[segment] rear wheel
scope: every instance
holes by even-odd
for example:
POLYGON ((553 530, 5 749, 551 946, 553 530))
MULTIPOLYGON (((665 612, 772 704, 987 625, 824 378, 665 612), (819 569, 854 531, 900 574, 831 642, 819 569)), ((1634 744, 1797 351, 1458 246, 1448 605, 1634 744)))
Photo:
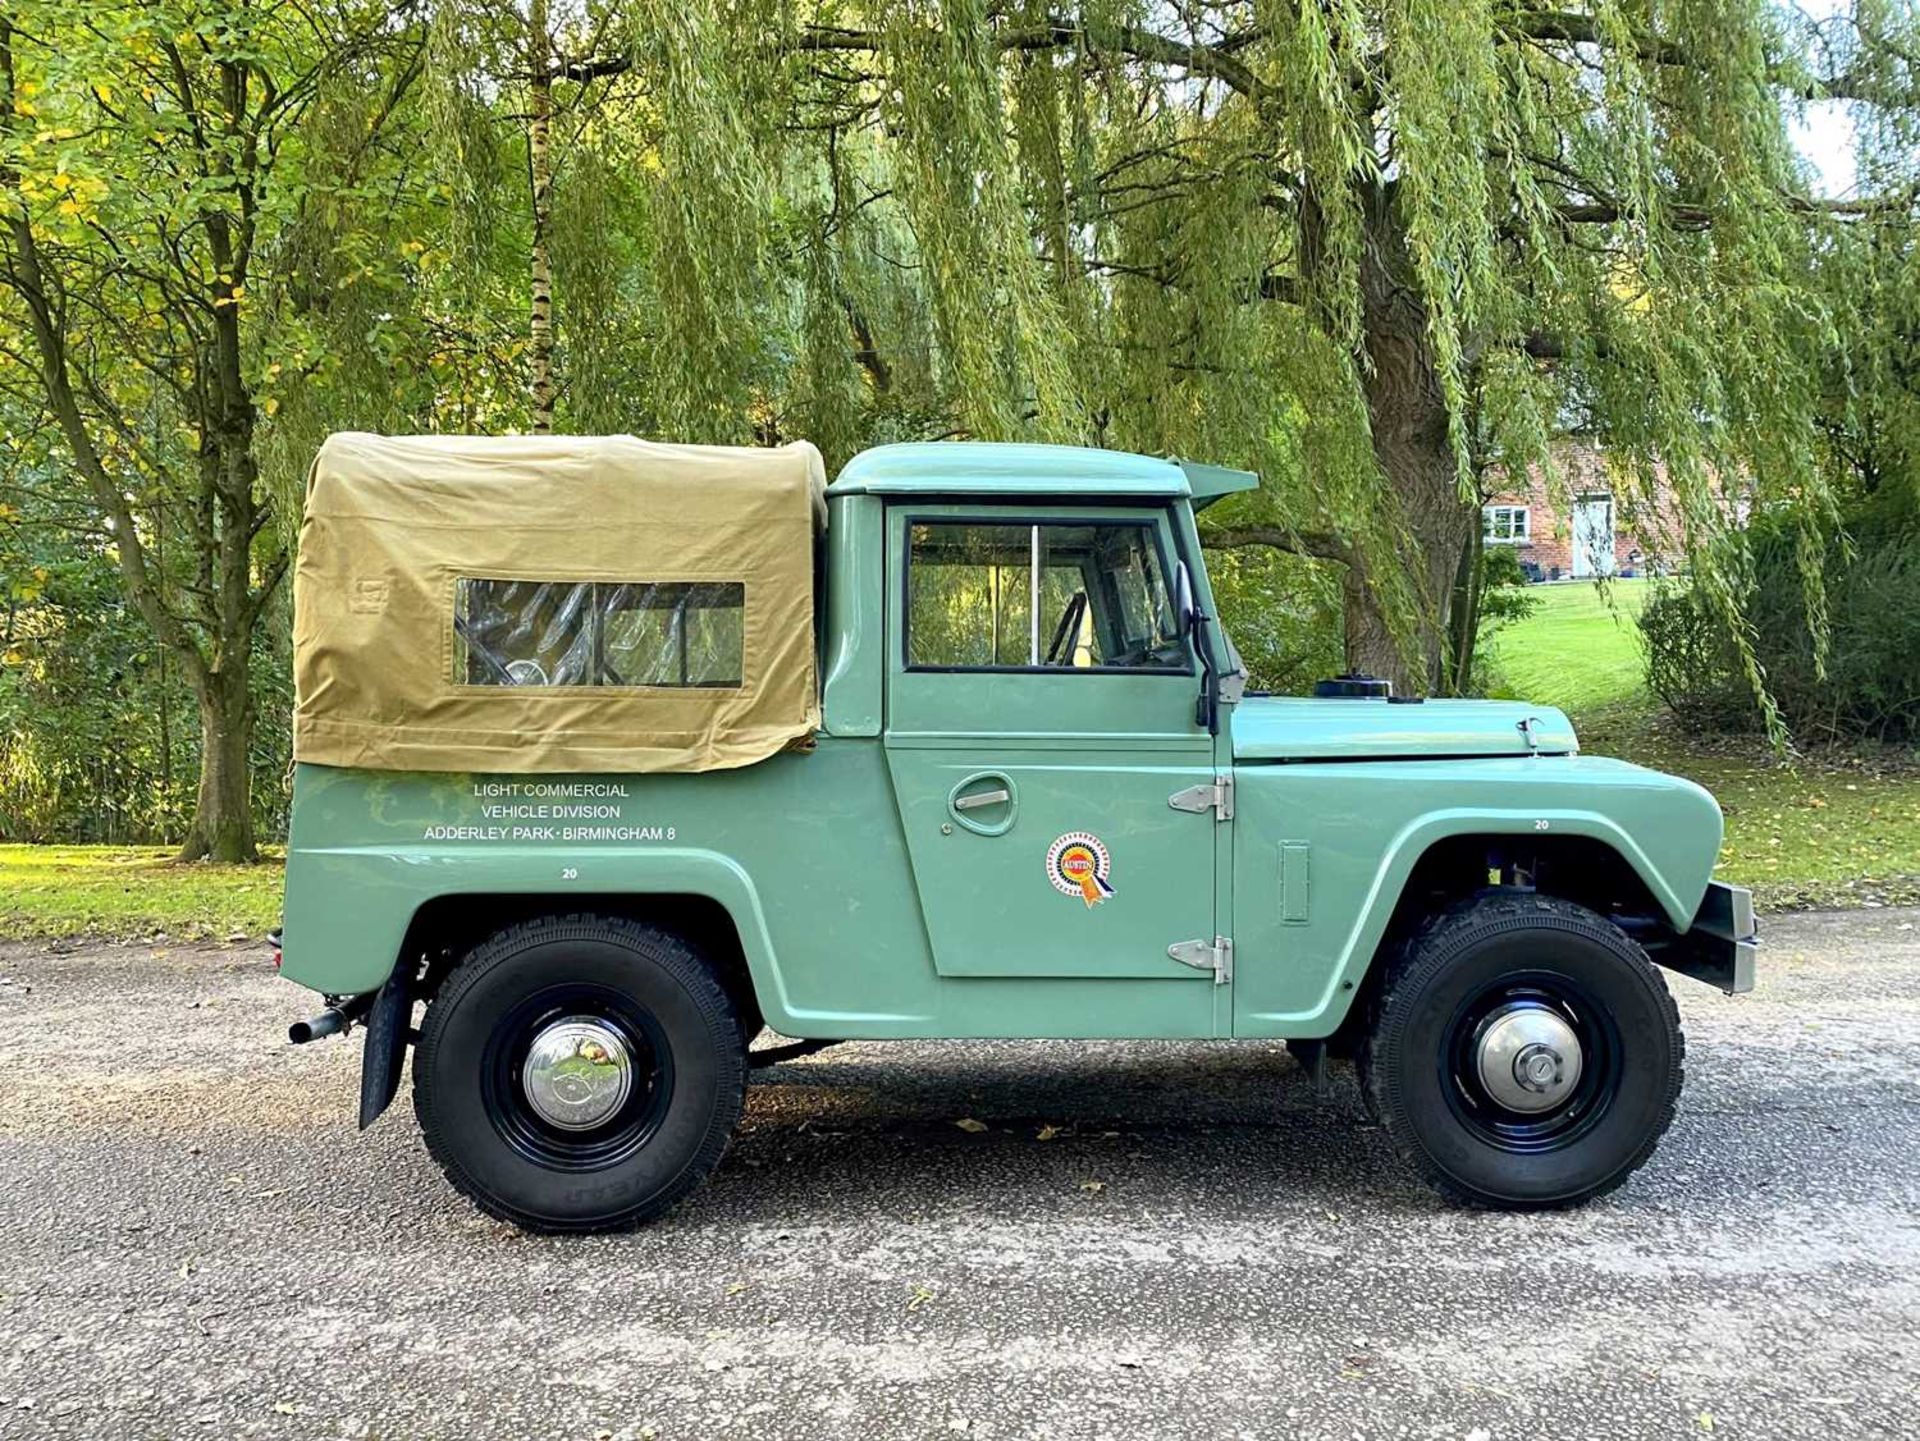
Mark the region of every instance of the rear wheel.
POLYGON ((544 918, 503 931, 476 948, 451 974, 428 1010, 414 1064, 415 1105, 431 1152, 455 1186, 489 1213, 531 1230, 561 1232, 630 1228, 664 1212, 702 1181, 717 1164, 742 1109, 746 1068, 740 1025, 727 995, 695 951, 670 933, 627 920, 574 915, 544 918))
POLYGON ((1403 1158, 1445 1197, 1464 1204, 1520 1210, 1573 1205, 1613 1190, 1647 1159, 1673 1118, 1682 1079, 1684 1044, 1672 998, 1642 949, 1606 920, 1570 902, 1531 894, 1490 895, 1447 913, 1423 928, 1391 962, 1358 1061, 1367 1101, 1403 1158))

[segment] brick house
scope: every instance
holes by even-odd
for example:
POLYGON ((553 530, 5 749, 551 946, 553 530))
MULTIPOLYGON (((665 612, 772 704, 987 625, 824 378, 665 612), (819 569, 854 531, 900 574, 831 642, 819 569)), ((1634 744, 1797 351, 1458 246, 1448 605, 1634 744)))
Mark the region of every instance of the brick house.
POLYGON ((1666 567, 1677 548, 1663 488, 1650 515, 1630 498, 1618 494, 1603 454, 1591 442, 1570 440, 1555 449, 1562 486, 1550 489, 1539 467, 1530 467, 1525 487, 1498 491, 1482 508, 1486 544, 1512 547, 1531 580, 1543 581, 1611 575, 1638 576, 1666 567))

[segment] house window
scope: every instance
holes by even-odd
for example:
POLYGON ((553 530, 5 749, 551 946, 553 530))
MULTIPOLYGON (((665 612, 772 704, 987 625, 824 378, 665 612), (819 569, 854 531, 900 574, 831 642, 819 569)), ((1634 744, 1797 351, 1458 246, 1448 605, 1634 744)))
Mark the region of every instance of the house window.
POLYGON ((1530 512, 1528 507, 1512 505, 1489 505, 1483 508, 1484 537, 1489 543, 1510 544, 1522 544, 1530 541, 1530 512))
POLYGON ((454 679, 457 685, 559 687, 735 688, 742 686, 744 641, 744 585, 738 582, 585 582, 461 577, 457 582, 454 615, 454 679))
POLYGON ((910 526, 907 596, 906 662, 909 669, 964 670, 1022 669, 1115 670, 1187 670, 1187 654, 1176 627, 1160 552, 1151 524, 1124 522, 963 523, 928 521, 910 526))

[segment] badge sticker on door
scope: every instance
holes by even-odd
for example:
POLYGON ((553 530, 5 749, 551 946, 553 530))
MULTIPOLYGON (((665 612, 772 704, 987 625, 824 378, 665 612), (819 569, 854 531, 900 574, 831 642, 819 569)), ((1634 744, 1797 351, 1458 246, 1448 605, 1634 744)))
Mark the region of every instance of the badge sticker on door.
POLYGON ((1091 833, 1075 831, 1061 835, 1050 846, 1046 861, 1048 878, 1053 887, 1064 895, 1080 897, 1089 909, 1115 894, 1110 883, 1111 857, 1105 844, 1091 833))

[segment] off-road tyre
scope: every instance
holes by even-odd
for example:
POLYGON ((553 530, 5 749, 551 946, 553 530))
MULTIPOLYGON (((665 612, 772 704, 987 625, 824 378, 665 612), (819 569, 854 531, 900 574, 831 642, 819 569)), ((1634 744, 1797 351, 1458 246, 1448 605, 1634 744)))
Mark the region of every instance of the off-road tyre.
POLYGON ((631 920, 581 914, 541 918, 501 930, 472 950, 452 971, 428 1007, 413 1064, 414 1103, 430 1152, 454 1187, 488 1214, 533 1232, 566 1233, 629 1229, 664 1214, 716 1168, 742 1111, 747 1070, 742 1028, 727 993, 697 951, 675 934, 631 920), (513 1048, 547 1020, 600 1010, 633 1037, 635 1054, 646 1053, 653 1078, 643 1100, 609 1118, 604 1135, 551 1131, 521 1094, 516 1115, 513 1048))
MULTIPOLYGON (((1531 1211, 1575 1206, 1616 1189, 1648 1159, 1673 1119, 1683 1080, 1684 1043, 1676 1007, 1660 974, 1637 943, 1599 915, 1565 900, 1524 892, 1488 892, 1434 917, 1407 938, 1388 959, 1357 1060, 1365 1100, 1404 1162, 1448 1201, 1471 1207, 1531 1211), (1536 1119, 1505 1111, 1484 1088, 1484 1076, 1463 1063, 1473 1032, 1461 1033, 1492 997, 1493 1004, 1557 1006, 1584 1039, 1582 1086, 1594 1084, 1591 1096, 1571 1095, 1561 1114, 1536 1119)), ((1483 1029, 1496 1012, 1480 1015, 1483 1029)))

